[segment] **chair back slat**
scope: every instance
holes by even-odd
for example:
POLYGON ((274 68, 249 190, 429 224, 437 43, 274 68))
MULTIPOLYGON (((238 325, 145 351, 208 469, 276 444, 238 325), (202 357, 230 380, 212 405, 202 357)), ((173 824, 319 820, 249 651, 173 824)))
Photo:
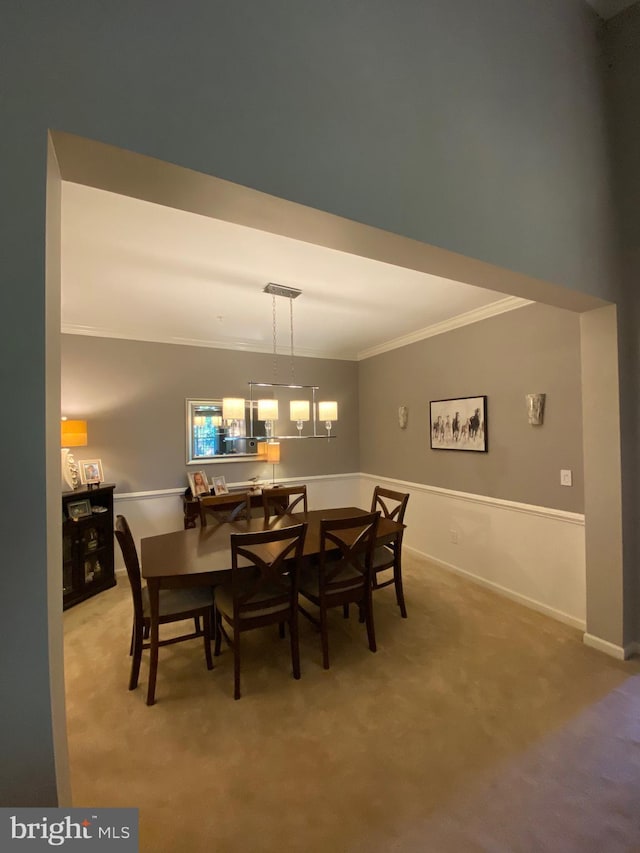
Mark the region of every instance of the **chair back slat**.
POLYGON ((379 486, 375 486, 371 506, 372 511, 380 510, 383 516, 399 523, 403 523, 406 508, 410 495, 407 493, 402 493, 394 491, 379 486))
POLYGON ((269 520, 273 515, 280 516, 302 511, 306 513, 308 511, 307 498, 307 491, 306 484, 297 486, 281 487, 269 489, 264 489, 262 493, 265 520, 269 520))
POLYGON ((242 613, 248 614, 252 611, 294 602, 297 598, 299 571, 307 529, 307 522, 276 530, 231 534, 232 572, 232 582, 234 605, 234 619, 242 613))
POLYGON ((352 574, 342 578, 346 569, 352 569, 360 578, 363 586, 370 583, 371 565, 380 511, 370 513, 341 519, 330 520, 326 519, 321 521, 320 530, 320 593, 326 595, 347 588, 352 588, 355 583, 360 583, 359 579, 352 574), (336 560, 336 549, 339 555, 336 560))

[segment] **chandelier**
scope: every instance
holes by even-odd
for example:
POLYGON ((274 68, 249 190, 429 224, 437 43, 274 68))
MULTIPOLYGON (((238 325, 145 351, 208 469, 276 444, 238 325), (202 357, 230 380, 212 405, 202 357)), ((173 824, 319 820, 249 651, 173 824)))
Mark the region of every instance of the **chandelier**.
POLYGON ((268 443, 286 439, 335 438, 331 431, 334 422, 338 420, 337 401, 317 400, 319 386, 297 384, 295 380, 293 302, 301 294, 301 290, 269 282, 262 291, 272 296, 273 376, 273 382, 249 381, 249 399, 239 398, 223 398, 222 420, 228 422, 231 428, 245 417, 245 406, 249 411, 249 436, 258 440, 266 438, 268 443), (277 322, 276 301, 277 297, 289 299, 290 337, 290 382, 278 382, 277 347, 277 322), (289 421, 295 423, 296 433, 283 430, 281 408, 286 409, 288 403, 289 421), (258 422, 264 422, 264 435, 256 436, 258 422), (318 422, 324 422, 325 433, 318 431, 318 422))

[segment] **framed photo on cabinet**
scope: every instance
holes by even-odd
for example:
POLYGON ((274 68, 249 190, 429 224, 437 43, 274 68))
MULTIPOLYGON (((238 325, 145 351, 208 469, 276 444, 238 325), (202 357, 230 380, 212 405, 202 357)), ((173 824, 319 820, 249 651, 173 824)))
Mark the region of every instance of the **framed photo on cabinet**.
POLYGON ((104 477, 102 467, 101 459, 91 459, 89 460, 81 460, 78 462, 80 474, 81 483, 87 485, 95 485, 104 482, 104 477))
POLYGON ((90 502, 87 498, 73 502, 69 502, 67 505, 67 510, 69 518, 73 520, 88 517, 92 515, 92 510, 90 502))

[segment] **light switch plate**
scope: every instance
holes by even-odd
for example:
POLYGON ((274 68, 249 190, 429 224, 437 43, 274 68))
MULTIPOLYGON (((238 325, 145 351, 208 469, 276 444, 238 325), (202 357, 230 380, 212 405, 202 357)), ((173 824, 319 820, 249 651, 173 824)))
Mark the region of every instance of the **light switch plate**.
POLYGON ((569 469, 561 469, 560 476, 560 482, 562 486, 572 486, 572 471, 569 469))

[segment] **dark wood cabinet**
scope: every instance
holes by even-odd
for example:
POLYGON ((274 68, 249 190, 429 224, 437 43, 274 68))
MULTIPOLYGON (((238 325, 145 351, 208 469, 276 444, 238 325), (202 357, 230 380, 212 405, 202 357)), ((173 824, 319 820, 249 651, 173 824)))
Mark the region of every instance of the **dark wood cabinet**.
POLYGON ((63 533, 63 610, 68 608, 116 584, 114 568, 114 551, 113 484, 102 484, 92 488, 84 488, 62 493, 63 533))

